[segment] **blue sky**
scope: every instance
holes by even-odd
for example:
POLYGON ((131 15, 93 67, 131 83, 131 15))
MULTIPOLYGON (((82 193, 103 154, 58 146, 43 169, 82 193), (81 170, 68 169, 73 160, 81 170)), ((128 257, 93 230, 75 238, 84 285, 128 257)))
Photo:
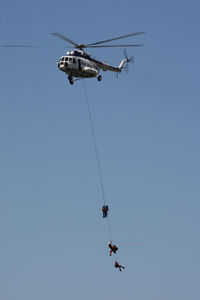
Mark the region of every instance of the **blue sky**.
MULTIPOLYGON (((1 67, 0 112, 0 236, 1 240, 0 255, 0 300, 65 299, 125 299, 150 300, 199 299, 200 253, 199 231, 200 161, 199 121, 200 105, 199 80, 200 52, 199 30, 200 26, 199 13, 200 6, 198 1, 108 1, 1 1, 0 13, 1 44, 30 44, 66 46, 65 42, 52 37, 49 32, 60 32, 77 42, 93 42, 137 31, 146 31, 145 35, 123 40, 132 43, 145 43, 144 47, 127 50, 129 55, 135 55, 135 64, 129 68, 129 74, 120 74, 119 79, 112 72, 105 72, 101 83, 95 79, 85 80, 94 121, 94 125, 103 174, 104 186, 110 210, 113 238, 119 247, 118 261, 127 267, 121 274, 113 266, 116 257, 109 258, 107 245, 109 234, 107 225, 101 217, 102 199, 82 81, 70 86, 66 76, 57 69, 56 62, 65 52, 65 48, 45 49, 17 49, 1 48, 0 63, 1 67)), ((123 49, 94 49, 90 54, 117 66, 123 57, 123 49)))

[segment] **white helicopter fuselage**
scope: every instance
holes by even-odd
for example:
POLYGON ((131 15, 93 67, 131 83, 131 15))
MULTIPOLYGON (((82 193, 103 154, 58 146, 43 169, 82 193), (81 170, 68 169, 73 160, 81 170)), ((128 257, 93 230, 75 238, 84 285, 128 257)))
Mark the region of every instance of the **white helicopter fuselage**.
POLYGON ((76 55, 73 52, 72 54, 66 53, 66 55, 61 57, 58 62, 58 69, 64 72, 68 75, 75 77, 89 78, 96 77, 99 73, 100 70, 99 69, 96 63, 92 62, 92 61, 85 57, 80 57, 76 55))
POLYGON ((121 72, 121 71, 126 60, 122 60, 122 61, 119 66, 120 67, 116 67, 106 64, 108 63, 98 61, 98 60, 91 58, 91 56, 87 53, 81 50, 74 50, 70 52, 67 52, 65 56, 62 56, 59 60, 57 64, 59 69, 68 75, 69 80, 73 83, 73 77, 88 78, 97 77, 100 82, 101 78, 103 78, 99 74, 100 70, 106 71, 108 70, 116 72, 121 72))

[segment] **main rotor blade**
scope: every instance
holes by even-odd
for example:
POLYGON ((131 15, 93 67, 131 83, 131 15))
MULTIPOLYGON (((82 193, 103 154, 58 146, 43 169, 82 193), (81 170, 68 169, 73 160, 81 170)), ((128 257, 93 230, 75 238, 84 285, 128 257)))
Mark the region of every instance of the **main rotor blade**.
POLYGON ((139 47, 144 45, 142 44, 130 44, 126 45, 102 45, 94 46, 96 45, 92 46, 94 45, 88 46, 85 48, 95 48, 110 47, 139 47))
POLYGON ((30 45, 1 45, 0 47, 15 48, 73 48, 75 47, 71 47, 55 46, 46 46, 30 45))
POLYGON ((136 32, 134 33, 133 33, 121 36, 114 38, 113 38, 106 40, 94 43, 91 43, 86 46, 88 46, 95 45, 103 43, 106 43, 110 41, 121 39, 126 38, 132 36, 141 35, 139 34, 143 34, 146 32, 136 32))
POLYGON ((64 35, 59 33, 50 33, 53 35, 70 43, 74 45, 75 46, 79 45, 75 43, 75 42, 68 38, 64 35))

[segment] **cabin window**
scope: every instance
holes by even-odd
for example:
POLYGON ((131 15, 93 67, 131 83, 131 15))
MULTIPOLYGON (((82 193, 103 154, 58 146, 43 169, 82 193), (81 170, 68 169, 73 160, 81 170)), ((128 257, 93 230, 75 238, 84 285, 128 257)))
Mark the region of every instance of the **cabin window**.
POLYGON ((75 58, 73 58, 73 62, 75 65, 76 61, 75 58))

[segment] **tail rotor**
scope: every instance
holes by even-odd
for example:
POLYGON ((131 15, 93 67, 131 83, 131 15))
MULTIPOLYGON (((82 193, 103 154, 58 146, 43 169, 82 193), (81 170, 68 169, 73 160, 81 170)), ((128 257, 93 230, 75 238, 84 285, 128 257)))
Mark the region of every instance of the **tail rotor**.
POLYGON ((126 49, 124 49, 124 55, 126 60, 126 64, 125 69, 128 74, 129 68, 129 63, 135 64, 134 63, 134 56, 128 57, 128 55, 126 49))

